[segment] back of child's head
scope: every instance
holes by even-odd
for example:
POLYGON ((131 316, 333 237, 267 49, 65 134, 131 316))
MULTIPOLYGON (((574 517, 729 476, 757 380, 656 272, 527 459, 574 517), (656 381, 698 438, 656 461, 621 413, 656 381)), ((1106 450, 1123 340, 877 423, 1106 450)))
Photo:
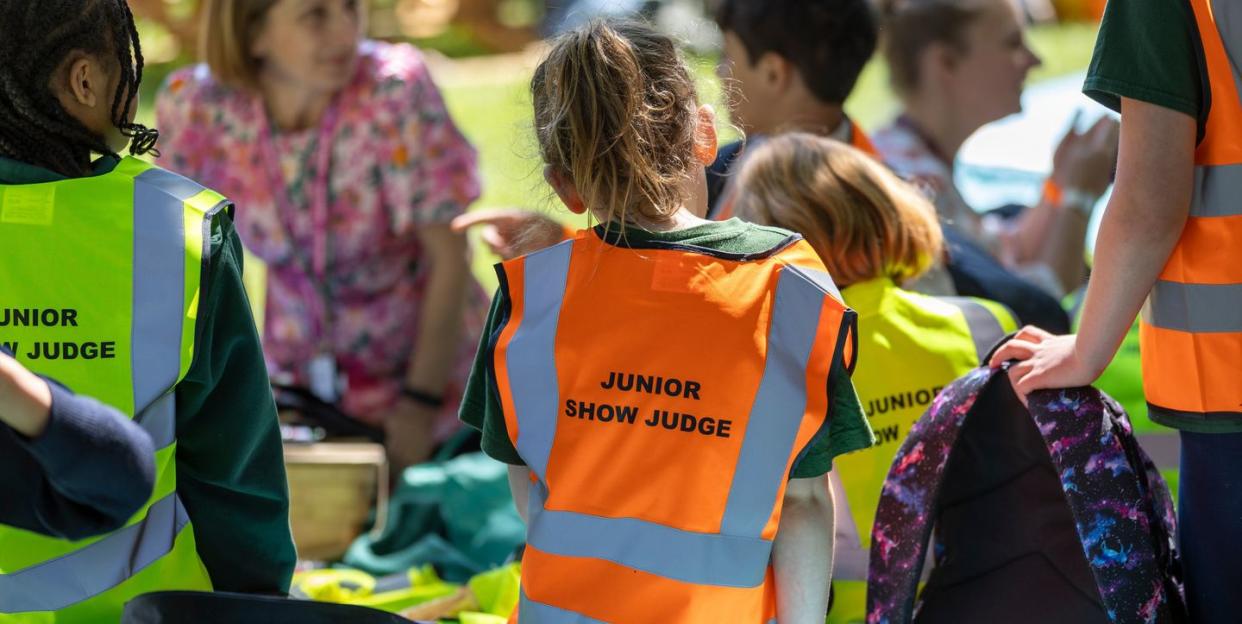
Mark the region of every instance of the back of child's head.
POLYGON ((716 21, 722 30, 735 34, 745 47, 752 63, 768 52, 776 53, 795 66, 810 91, 821 101, 831 104, 843 104, 855 85, 859 76, 876 49, 878 36, 876 19, 870 0, 723 0, 717 8, 716 21))
POLYGON ((942 253, 943 238, 933 205, 919 192, 865 153, 838 141, 804 133, 790 133, 767 140, 748 155, 740 175, 736 207, 739 217, 757 223, 781 227, 800 233, 817 252, 838 284, 848 285, 888 276, 900 285, 926 272, 942 253))
POLYGON ((140 154, 152 150, 157 135, 154 131, 130 122, 128 114, 136 99, 143 69, 143 58, 134 21, 126 0, 0 0, 0 155, 67 174, 83 173, 88 170, 91 153, 115 155, 106 138, 91 131, 64 109, 53 86, 55 75, 75 53, 89 55, 103 63, 118 79, 114 99, 104 104, 110 105, 110 118, 123 135, 132 139, 131 153, 140 154))
POLYGON ((535 127, 542 157, 551 170, 571 183, 587 208, 618 223, 666 220, 688 200, 685 182, 696 162, 698 100, 694 81, 673 40, 640 23, 624 21, 596 21, 556 38, 548 55, 536 68, 531 84, 535 116, 535 127))
POLYGON ((881 19, 884 32, 883 52, 890 68, 890 82, 898 93, 907 94, 919 87, 921 58, 924 51, 933 44, 944 44, 965 53, 967 44, 965 37, 967 27, 999 0, 881 0, 881 19))

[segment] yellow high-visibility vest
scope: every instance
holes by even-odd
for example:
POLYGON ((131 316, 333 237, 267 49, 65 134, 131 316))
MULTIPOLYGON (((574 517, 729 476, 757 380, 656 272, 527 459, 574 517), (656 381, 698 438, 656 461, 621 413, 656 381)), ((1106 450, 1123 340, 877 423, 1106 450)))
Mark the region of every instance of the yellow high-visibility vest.
POLYGON ((831 479, 836 506, 833 588, 834 600, 826 622, 830 624, 865 622, 865 594, 871 530, 883 484, 896 452, 914 424, 944 386, 976 367, 995 343, 1018 327, 1013 315, 1003 305, 983 299, 931 297, 900 289, 887 277, 857 284, 841 290, 846 303, 858 313, 858 364, 852 377, 864 411, 878 440, 874 447, 835 458, 831 479))
POLYGON ((175 387, 186 376, 195 352, 195 329, 209 248, 211 219, 229 203, 220 195, 179 176, 128 157, 108 174, 39 184, 0 185, 0 307, 10 309, 8 324, 0 327, 0 342, 7 343, 22 364, 129 414, 153 437, 157 479, 151 499, 120 530, 90 539, 69 541, 0 525, 0 622, 118 622, 125 602, 139 594, 162 590, 211 590, 210 579, 198 555, 190 519, 177 494, 175 387))

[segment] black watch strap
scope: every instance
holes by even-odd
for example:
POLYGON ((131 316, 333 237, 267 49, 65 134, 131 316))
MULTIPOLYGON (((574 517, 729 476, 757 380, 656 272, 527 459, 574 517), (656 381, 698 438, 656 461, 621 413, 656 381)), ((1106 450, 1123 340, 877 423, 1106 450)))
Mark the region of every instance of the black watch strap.
POLYGON ((401 390, 402 396, 414 402, 427 407, 436 408, 444 407, 445 399, 443 395, 438 395, 426 392, 407 386, 403 386, 401 390))

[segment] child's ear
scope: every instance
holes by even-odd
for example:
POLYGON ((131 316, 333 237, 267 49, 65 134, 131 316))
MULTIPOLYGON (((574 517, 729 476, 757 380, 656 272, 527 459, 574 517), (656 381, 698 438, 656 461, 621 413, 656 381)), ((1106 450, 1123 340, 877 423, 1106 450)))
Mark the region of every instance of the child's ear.
POLYGON ((695 158, 704 166, 710 166, 715 162, 718 151, 718 137, 715 125, 716 117, 713 107, 709 105, 701 105, 698 110, 695 138, 696 137, 694 152, 695 158))
POLYGON ((62 75, 64 79, 60 89, 62 98, 67 98, 79 106, 93 109, 101 103, 107 100, 103 92, 106 87, 103 73, 95 60, 85 55, 75 54, 67 61, 66 70, 62 75))
POLYGON ((572 213, 579 214, 584 214, 587 209, 577 190, 565 174, 551 166, 546 166, 544 170, 545 180, 550 184, 561 200, 572 213))
POLYGON ((757 74, 769 93, 782 93, 789 88, 795 77, 796 68, 782 55, 770 51, 763 54, 756 65, 757 74))

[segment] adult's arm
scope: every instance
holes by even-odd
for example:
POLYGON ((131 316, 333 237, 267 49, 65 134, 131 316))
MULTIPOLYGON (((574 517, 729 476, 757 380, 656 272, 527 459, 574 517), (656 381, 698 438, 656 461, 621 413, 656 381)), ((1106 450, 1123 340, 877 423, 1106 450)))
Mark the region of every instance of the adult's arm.
POLYGON ((778 622, 782 624, 818 624, 823 622, 829 603, 834 540, 834 502, 826 477, 791 479, 787 484, 780 523, 774 542, 772 555, 775 578, 778 622))
MULTIPOLYGON (((1016 265, 1041 264, 1057 279, 1063 292, 1073 292, 1087 277, 1083 250, 1089 216, 1076 207, 1054 204, 1051 197, 1045 195, 1040 202, 1023 213, 1011 243, 1016 265)), ((1117 157, 1118 123, 1110 117, 1102 117, 1087 131, 1080 133, 1074 128, 1070 129, 1057 147, 1053 162, 1052 181, 1061 192, 1074 191, 1095 199, 1102 196, 1110 183, 1117 157)))
MULTIPOLYGON (((421 227, 418 234, 429 269, 428 281, 420 307, 417 349, 412 353, 404 383, 407 387, 436 396, 443 396, 453 367, 447 364, 455 361, 461 348, 462 326, 467 289, 473 279, 468 262, 466 236, 452 231, 447 223, 421 227)), ((434 424, 441 410, 403 399, 395 411, 385 418, 389 454, 395 466, 402 467, 426 460, 431 454, 434 424)))
POLYGON ((1055 337, 1037 330, 1026 329, 993 356, 993 367, 1008 359, 1025 360, 1010 369, 1016 388, 1022 395, 1041 388, 1072 387, 1092 383, 1110 362, 1172 252, 1185 226, 1191 201, 1197 120, 1182 112, 1138 100, 1123 97, 1121 137, 1117 183, 1100 227, 1096 248, 1095 265, 1085 298, 1079 335, 1055 337))
POLYGON ((0 352, 0 427, 9 428, 4 438, 25 451, 36 463, 39 470, 18 476, 28 482, 10 491, 0 492, 0 522, 36 532, 76 540, 119 529, 148 500, 154 484, 154 451, 148 435, 122 414, 89 398, 76 396, 64 388, 35 375, 7 356, 0 352))
POLYGON ((213 226, 213 237, 223 242, 213 246, 207 289, 198 328, 195 360, 176 392, 178 418, 177 489, 193 523, 198 552, 216 590, 253 593, 286 593, 296 560, 289 525, 289 502, 279 425, 259 340, 242 284, 241 245, 228 216, 221 216, 213 226))

